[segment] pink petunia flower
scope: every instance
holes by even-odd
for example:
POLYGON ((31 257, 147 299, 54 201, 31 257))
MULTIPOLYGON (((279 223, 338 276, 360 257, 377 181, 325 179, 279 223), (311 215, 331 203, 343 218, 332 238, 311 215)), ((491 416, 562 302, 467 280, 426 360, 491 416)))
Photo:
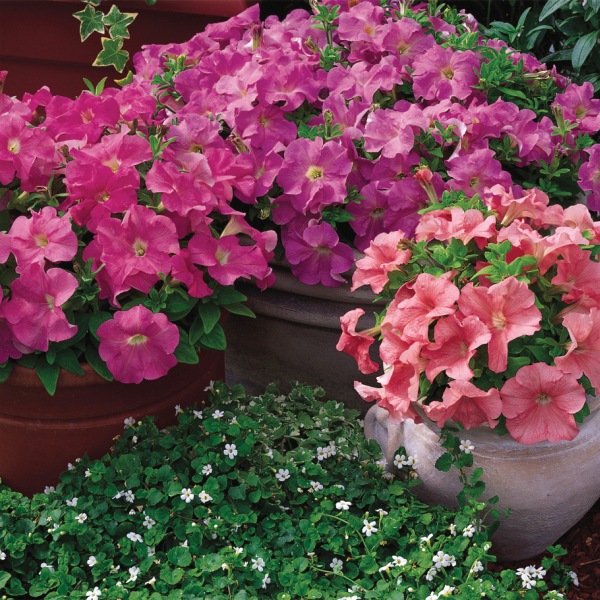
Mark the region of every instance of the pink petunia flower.
POLYGON ((562 372, 559 368, 542 363, 536 363, 522 367, 517 374, 506 382, 500 391, 503 413, 506 417, 506 427, 514 439, 523 444, 532 444, 546 440, 553 442, 574 439, 579 432, 573 415, 583 408, 586 401, 585 391, 573 375, 562 372))
POLYGON ((600 305, 600 263, 591 259, 591 251, 581 249, 579 246, 569 246, 562 251, 562 258, 556 262, 557 266, 557 272, 550 282, 563 291, 562 300, 567 303, 571 303, 579 301, 586 297, 591 297, 600 305))
POLYGON ((508 342, 522 336, 531 335, 540 329, 541 313, 535 305, 535 295, 525 282, 520 282, 514 277, 510 277, 498 283, 487 287, 475 287, 471 282, 462 289, 458 303, 461 314, 466 316, 473 315, 479 318, 491 332, 491 338, 488 345, 488 367, 497 374, 506 370, 508 355, 508 342))
POLYGON ((579 179, 578 183, 580 189, 591 192, 587 199, 587 203, 590 209, 596 211, 600 211, 600 144, 595 145, 585 149, 585 152, 589 154, 589 159, 581 165, 578 173, 579 179))
POLYGON ((161 313, 154 313, 145 307, 138 305, 126 311, 116 312, 113 319, 104 322, 98 328, 97 333, 100 340, 99 349, 100 356, 107 364, 108 368, 117 381, 124 383, 140 383, 143 379, 154 380, 164 376, 177 362, 174 352, 179 342, 180 335, 177 326, 161 313))
POLYGON ((580 133, 595 134, 600 130, 600 99, 594 99, 594 88, 591 82, 585 82, 581 85, 571 83, 567 86, 564 92, 557 94, 554 100, 553 106, 559 106, 562 110, 563 118, 573 123, 577 123, 579 127, 576 131, 580 133))
POLYGON ((495 427, 502 410, 500 395, 497 389, 492 388, 485 392, 477 387, 469 381, 461 380, 449 381, 442 395, 442 401, 434 401, 423 407, 427 415, 441 427, 449 420, 461 423, 467 430, 474 427, 478 427, 487 422, 491 428, 495 427))
POLYGON ((597 308, 593 307, 585 313, 575 312, 569 313, 563 317, 563 324, 569 333, 570 341, 566 355, 555 358, 555 364, 561 371, 571 374, 578 379, 585 374, 594 388, 600 393, 600 315, 597 308))
POLYGON ((438 374, 442 372, 453 379, 470 380, 474 374, 468 363, 475 356, 477 348, 489 342, 492 334, 488 328, 475 316, 468 316, 460 320, 455 314, 439 319, 434 328, 434 335, 435 343, 426 346, 422 352, 422 356, 428 360, 425 372, 428 379, 432 382, 438 374))
POLYGON ((4 316, 10 325, 13 335, 18 342, 32 351, 37 350, 44 352, 48 351, 50 341, 57 342, 69 339, 77 333, 77 327, 68 322, 62 308, 78 287, 77 279, 70 273, 58 268, 52 268, 45 272, 38 263, 34 263, 21 273, 20 277, 11 283, 11 298, 4 306, 4 316))
POLYGON ((452 189, 461 190, 470 197, 476 194, 483 195, 487 188, 496 184, 509 188, 512 183, 511 175, 507 172, 502 170, 502 164, 494 158, 495 154, 491 149, 482 148, 465 155, 461 154, 447 161, 449 167, 448 172, 450 179, 449 184, 452 189))
POLYGON ((359 318, 366 313, 363 309, 358 308, 348 312, 340 318, 342 333, 336 346, 336 350, 344 352, 352 357, 356 360, 359 370, 365 374, 375 373, 378 369, 378 364, 372 360, 369 354, 369 349, 375 341, 374 337, 367 332, 357 332, 356 328, 359 318))

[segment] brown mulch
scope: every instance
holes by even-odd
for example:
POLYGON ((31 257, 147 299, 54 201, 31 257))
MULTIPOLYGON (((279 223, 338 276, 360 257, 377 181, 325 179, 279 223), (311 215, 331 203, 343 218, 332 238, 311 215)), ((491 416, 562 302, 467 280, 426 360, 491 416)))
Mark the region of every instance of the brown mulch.
MULTIPOLYGON (((567 555, 561 558, 562 563, 571 567, 578 577, 579 587, 572 585, 568 596, 568 600, 600 600, 600 501, 598 501, 580 522, 564 535, 557 543, 568 551, 567 555)), ((532 559, 518 562, 497 562, 497 567, 514 569, 533 564, 539 564, 543 555, 532 559)))

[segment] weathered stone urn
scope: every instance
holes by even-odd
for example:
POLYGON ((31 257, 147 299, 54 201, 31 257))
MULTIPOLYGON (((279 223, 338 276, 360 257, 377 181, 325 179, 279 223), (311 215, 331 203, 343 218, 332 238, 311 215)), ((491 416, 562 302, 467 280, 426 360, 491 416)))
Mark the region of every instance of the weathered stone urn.
MULTIPOLYGON (((553 544, 582 518, 600 497, 600 399, 590 399, 591 413, 580 427, 580 432, 574 440, 555 443, 542 442, 531 445, 520 444, 508 436, 499 436, 491 429, 482 427, 463 432, 461 437, 470 439, 475 447, 473 452, 474 468, 479 466, 484 469, 483 479, 486 489, 483 500, 499 496, 499 510, 511 509, 510 516, 502 520, 499 528, 492 538, 493 545, 492 552, 501 560, 516 560, 527 559, 537 555, 553 544)), ((424 485, 414 489, 421 499, 428 503, 456 506, 456 496, 461 489, 455 468, 446 473, 435 469, 435 462, 444 451, 439 444, 439 428, 431 422, 415 424, 413 420, 394 422, 386 410, 374 405, 368 412, 365 419, 365 433, 367 438, 377 440, 389 465, 393 465, 395 451, 401 446, 418 459, 417 471, 424 485)))

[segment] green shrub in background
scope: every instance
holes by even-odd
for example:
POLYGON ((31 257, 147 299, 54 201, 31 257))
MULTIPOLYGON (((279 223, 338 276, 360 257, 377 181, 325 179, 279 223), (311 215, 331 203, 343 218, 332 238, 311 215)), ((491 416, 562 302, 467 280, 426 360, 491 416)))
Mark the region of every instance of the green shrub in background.
MULTIPOLYGON (((178 427, 159 432, 151 421, 127 424, 112 453, 99 461, 79 460, 64 473, 57 489, 30 499, 4 488, 0 493, 0 597, 24 597, 106 599, 250 600, 335 599, 436 600, 443 597, 512 599, 561 598, 571 577, 557 559, 559 548, 538 567, 492 573, 486 567, 493 558, 488 533, 481 524, 487 505, 471 499, 458 511, 424 505, 413 496, 415 459, 399 454, 394 462, 402 468, 394 478, 382 468, 379 447, 365 440, 356 413, 345 409, 339 403, 322 401, 322 390, 297 385, 286 397, 272 387, 261 397, 246 397, 240 387, 231 390, 218 382, 211 407, 181 412, 178 427)), ((464 474, 468 462, 452 442, 445 444, 464 474)), ((465 487, 468 495, 481 486, 473 475, 465 487)))
POLYGON ((493 21, 485 31, 487 35, 502 39, 519 52, 530 52, 540 57, 542 61, 549 65, 556 65, 561 73, 570 77, 577 83, 588 81, 592 83, 596 92, 600 89, 600 46, 598 42, 600 33, 600 0, 547 0, 544 4, 528 7, 520 16, 516 23, 509 23, 501 21, 493 21))

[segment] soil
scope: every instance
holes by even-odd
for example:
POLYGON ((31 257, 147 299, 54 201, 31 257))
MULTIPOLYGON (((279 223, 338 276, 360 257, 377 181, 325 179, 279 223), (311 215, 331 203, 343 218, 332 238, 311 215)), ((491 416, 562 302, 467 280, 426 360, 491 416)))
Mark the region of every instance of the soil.
MULTIPOLYGON (((579 586, 572 585, 567 598, 571 600, 600 600, 600 501, 593 507, 584 518, 560 539, 558 543, 567 550, 568 554, 560 559, 562 563, 571 567, 578 577, 579 586)), ((526 561, 506 563, 497 563, 497 567, 514 569, 532 564, 539 565, 543 555, 526 561)))

